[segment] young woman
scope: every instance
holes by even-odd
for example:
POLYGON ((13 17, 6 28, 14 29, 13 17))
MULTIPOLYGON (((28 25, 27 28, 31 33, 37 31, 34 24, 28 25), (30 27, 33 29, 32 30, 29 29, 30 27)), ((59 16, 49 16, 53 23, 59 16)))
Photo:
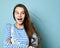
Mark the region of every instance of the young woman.
POLYGON ((13 12, 13 17, 16 22, 15 24, 11 25, 12 24, 7 24, 4 38, 4 48, 40 48, 38 43, 39 41, 38 36, 39 38, 39 36, 36 31, 33 25, 30 20, 29 14, 27 8, 22 4, 17 4, 14 9, 13 12))

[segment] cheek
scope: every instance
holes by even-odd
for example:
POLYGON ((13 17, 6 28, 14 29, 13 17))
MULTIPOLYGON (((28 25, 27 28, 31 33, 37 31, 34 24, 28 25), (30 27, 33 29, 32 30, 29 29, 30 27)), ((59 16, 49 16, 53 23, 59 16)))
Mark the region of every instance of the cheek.
POLYGON ((23 19, 25 18, 25 14, 23 14, 21 15, 23 19))
POLYGON ((16 15, 14 15, 16 19, 17 17, 19 16, 15 14, 16 15))
POLYGON ((22 18, 24 19, 25 18, 25 14, 22 18))

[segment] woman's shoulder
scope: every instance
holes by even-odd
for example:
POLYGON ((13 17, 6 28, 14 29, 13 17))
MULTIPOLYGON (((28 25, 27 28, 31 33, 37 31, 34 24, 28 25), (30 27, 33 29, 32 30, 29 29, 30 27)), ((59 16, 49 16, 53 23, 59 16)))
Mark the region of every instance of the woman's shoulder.
POLYGON ((5 26, 6 29, 9 30, 11 29, 11 25, 13 24, 7 23, 5 26))
POLYGON ((8 23, 4 26, 7 28, 11 28, 11 27, 13 24, 8 23))
POLYGON ((11 24, 10 23, 6 23, 6 27, 11 26, 11 24))
POLYGON ((12 24, 9 23, 5 24, 4 31, 4 39, 10 38, 10 37, 11 25, 12 24))

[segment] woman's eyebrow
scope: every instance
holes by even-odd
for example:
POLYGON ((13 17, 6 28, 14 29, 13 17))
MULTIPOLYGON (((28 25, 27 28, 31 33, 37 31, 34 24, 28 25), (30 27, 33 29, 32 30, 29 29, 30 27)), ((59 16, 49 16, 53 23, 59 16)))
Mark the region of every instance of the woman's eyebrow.
MULTIPOLYGON (((20 12, 16 10, 15 10, 15 12, 20 12)), ((23 12, 25 11, 20 11, 23 12)))
POLYGON ((18 12, 16 9, 15 12, 18 12))
POLYGON ((25 13, 23 10, 22 13, 25 13))

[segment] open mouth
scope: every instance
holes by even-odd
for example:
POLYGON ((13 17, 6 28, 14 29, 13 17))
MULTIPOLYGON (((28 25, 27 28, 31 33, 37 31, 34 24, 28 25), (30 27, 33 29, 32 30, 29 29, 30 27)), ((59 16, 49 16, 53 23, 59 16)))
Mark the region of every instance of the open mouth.
POLYGON ((22 18, 17 18, 18 21, 22 21, 22 18))

